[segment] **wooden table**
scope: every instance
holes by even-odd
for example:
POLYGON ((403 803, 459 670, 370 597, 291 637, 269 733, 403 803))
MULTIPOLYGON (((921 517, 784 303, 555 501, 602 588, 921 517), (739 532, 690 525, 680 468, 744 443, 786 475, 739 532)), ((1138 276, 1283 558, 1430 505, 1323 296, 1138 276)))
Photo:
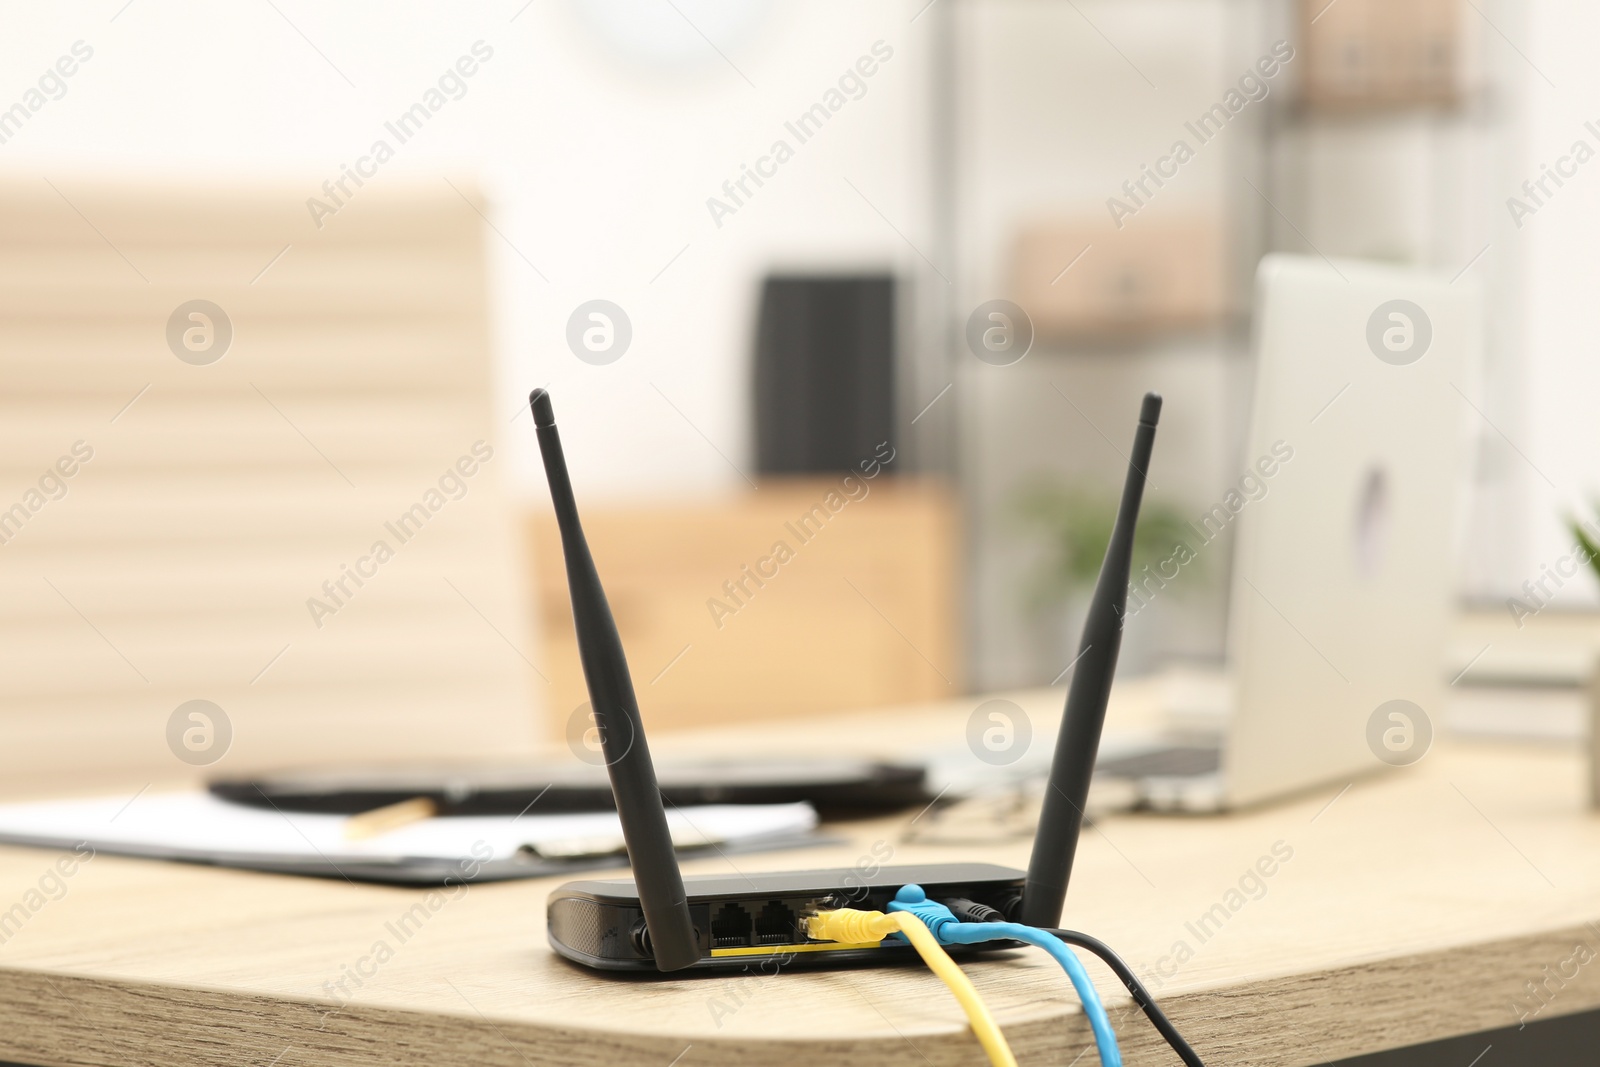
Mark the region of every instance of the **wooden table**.
MULTIPOLYGON (((0 848, 0 916, 16 902, 44 900, 0 945, 0 1060, 31 1064, 277 1064, 650 1065, 866 1063, 921 1066, 985 1062, 955 1003, 923 969, 873 969, 663 981, 596 977, 552 956, 542 926, 549 881, 478 886, 454 896, 97 856, 57 883, 46 876, 61 857, 47 851, 0 848), (420 902, 427 919, 404 941, 391 926, 420 902), (60 899, 28 898, 43 878, 60 899)), ((1575 945, 1599 947, 1600 820, 1583 806, 1583 769, 1573 749, 1440 745, 1413 769, 1319 790, 1292 802, 1222 818, 1116 816, 1082 841, 1066 921, 1107 940, 1148 977, 1168 1012, 1209 1063, 1234 1067, 1304 1065, 1507 1025, 1536 1007, 1524 984, 1573 967, 1575 945)), ((1069 1064, 1091 1041, 1064 976, 1039 953, 1022 953, 967 965, 1024 1064, 1069 1064)), ((899 863, 967 859, 1025 865, 1025 840, 964 847, 901 844, 908 817, 839 826, 849 843, 822 849, 697 861, 693 872, 851 864, 885 841, 899 863)), ((1104 969, 1090 963, 1133 1065, 1176 1062, 1104 969)), ((957 739, 976 698, 860 725, 861 736, 890 748, 897 726, 957 739)), ((1600 963, 1577 966, 1535 1018, 1547 1019, 1600 1007, 1600 963)), ((804 736, 770 729, 759 736, 719 733, 716 744, 804 748, 804 736)), ((1019 697, 1046 738, 1058 692, 1019 697)), ((661 737, 656 749, 711 746, 705 738, 661 737)))

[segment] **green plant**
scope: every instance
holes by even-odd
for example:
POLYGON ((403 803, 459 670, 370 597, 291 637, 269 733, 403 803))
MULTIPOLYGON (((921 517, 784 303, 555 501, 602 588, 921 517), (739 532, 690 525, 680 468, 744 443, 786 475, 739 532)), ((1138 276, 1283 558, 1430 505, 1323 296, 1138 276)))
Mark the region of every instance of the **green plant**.
POLYGON ((1598 577, 1600 577, 1600 545, 1591 532, 1594 523, 1586 523, 1574 517, 1567 518, 1568 526, 1583 554, 1598 577))
MULTIPOLYGON (((1023 527, 1036 533, 1046 542, 1047 552, 1032 574, 1028 594, 1031 608, 1040 609, 1064 602, 1076 592, 1094 585, 1114 523, 1119 496, 1102 489, 1039 479, 1024 486, 1013 499, 1013 513, 1023 527)), ((1134 544, 1132 571, 1137 575, 1146 564, 1153 566, 1172 556, 1177 545, 1191 543, 1192 534, 1187 522, 1175 508, 1158 500, 1146 499, 1142 506, 1134 544)), ((1198 559, 1188 567, 1198 567, 1198 559)))

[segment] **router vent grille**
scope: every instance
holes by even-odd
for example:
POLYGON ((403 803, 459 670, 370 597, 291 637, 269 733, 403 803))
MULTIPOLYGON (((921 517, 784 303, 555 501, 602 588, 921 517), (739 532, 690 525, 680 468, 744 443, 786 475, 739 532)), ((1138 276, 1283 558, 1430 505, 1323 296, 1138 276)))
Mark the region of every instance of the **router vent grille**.
POLYGON ((633 945, 627 931, 618 923, 619 911, 584 898, 568 897, 553 902, 549 909, 549 932, 553 939, 581 953, 606 958, 642 958, 633 945))

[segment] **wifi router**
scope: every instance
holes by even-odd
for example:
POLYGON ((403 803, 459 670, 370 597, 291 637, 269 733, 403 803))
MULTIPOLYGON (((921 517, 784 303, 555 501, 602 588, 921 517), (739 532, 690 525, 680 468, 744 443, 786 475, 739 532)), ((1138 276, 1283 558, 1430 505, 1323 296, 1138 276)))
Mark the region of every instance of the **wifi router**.
MULTIPOLYGON (((1134 535, 1161 404, 1154 392, 1144 397, 1119 509, 1086 621, 1027 872, 987 864, 955 863, 882 867, 869 877, 859 867, 682 878, 621 641, 581 525, 549 394, 542 388, 531 392, 530 403, 562 543, 582 667, 634 878, 577 880, 556 888, 547 901, 549 943, 558 954, 580 965, 602 970, 639 972, 745 968, 753 957, 781 957, 787 965, 822 966, 851 962, 918 962, 914 948, 897 937, 866 944, 823 942, 806 937, 802 920, 816 910, 839 907, 884 911, 901 885, 920 884, 930 899, 965 898, 1030 926, 1049 928, 1059 925, 1119 650, 1134 535)), ((999 941, 951 948, 953 954, 989 951, 1010 946, 999 941)))

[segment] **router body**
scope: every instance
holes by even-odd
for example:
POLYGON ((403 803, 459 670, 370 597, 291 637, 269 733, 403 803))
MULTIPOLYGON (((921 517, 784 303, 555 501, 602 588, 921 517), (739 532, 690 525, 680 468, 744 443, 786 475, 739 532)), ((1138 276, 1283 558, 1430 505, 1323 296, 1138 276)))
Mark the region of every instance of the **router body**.
MULTIPOLYGON (((701 954, 689 969, 738 970, 768 958, 780 960, 785 967, 831 965, 847 961, 887 964, 918 961, 914 948, 897 937, 863 945, 816 941, 804 935, 802 918, 821 908, 850 907, 867 910, 886 910, 896 891, 905 884, 921 884, 931 897, 962 897, 1004 911, 1014 906, 1024 887, 1025 872, 980 862, 881 867, 869 876, 859 867, 684 878, 688 907, 701 954)), ((547 912, 549 942, 559 955, 587 967, 611 971, 658 972, 637 887, 632 879, 594 879, 568 882, 550 893, 547 912)), ((952 953, 992 951, 1010 946, 1010 941, 951 947, 952 953)))
POLYGON ((1056 927, 1062 910, 1120 644, 1134 533, 1162 399, 1153 393, 1144 397, 1121 502, 1083 634, 1027 873, 985 864, 954 864, 799 871, 683 879, 679 868, 620 636, 582 529, 549 394, 538 388, 530 396, 530 405, 562 542, 580 657, 634 879, 574 881, 557 888, 548 901, 547 935, 554 950, 568 960, 598 970, 669 973, 685 970, 740 969, 768 957, 813 966, 860 962, 899 962, 919 959, 913 948, 896 936, 865 945, 817 941, 805 936, 801 920, 818 909, 886 910, 899 887, 917 883, 932 900, 965 898, 1035 928, 1056 927))

